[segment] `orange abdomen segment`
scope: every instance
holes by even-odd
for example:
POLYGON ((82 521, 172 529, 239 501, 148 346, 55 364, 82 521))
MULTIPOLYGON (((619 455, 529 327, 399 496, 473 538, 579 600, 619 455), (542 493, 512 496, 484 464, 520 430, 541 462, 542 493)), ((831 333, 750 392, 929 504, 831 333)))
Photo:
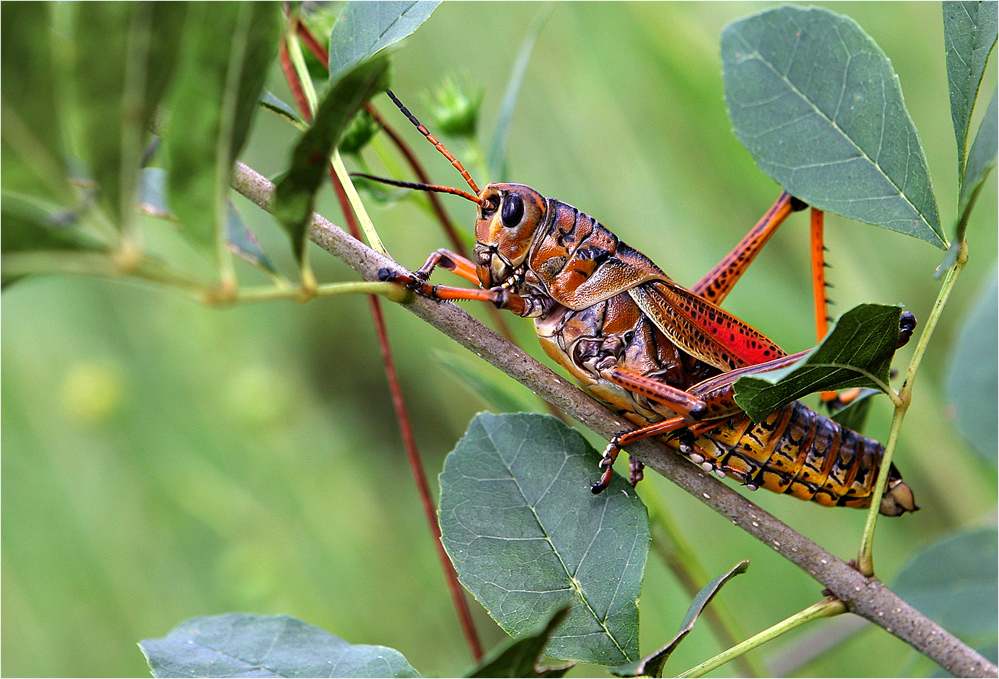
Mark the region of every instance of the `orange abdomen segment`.
MULTIPOLYGON (((696 453, 746 485, 764 488, 828 506, 868 507, 884 451, 880 443, 843 427, 831 420, 821 416, 796 401, 783 407, 761 422, 755 424, 746 416, 735 417, 697 438, 695 442, 696 453)), ((897 514, 914 509, 910 491, 893 468, 881 513, 897 514), (909 495, 897 508, 893 493, 897 496, 909 495)))

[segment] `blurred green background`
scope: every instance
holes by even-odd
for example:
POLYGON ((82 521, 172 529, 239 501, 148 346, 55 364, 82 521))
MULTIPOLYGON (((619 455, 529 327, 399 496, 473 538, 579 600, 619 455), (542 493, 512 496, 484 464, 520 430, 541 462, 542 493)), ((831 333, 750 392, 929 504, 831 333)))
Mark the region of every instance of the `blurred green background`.
MULTIPOLYGON (((164 635, 183 619, 232 611, 293 615, 354 642, 397 647, 423 675, 458 675, 470 664, 400 444, 366 300, 359 297, 248 305, 221 311, 204 308, 169 290, 116 281, 48 276, 17 283, 2 295, 2 628, 3 676, 142 676, 148 672, 136 641, 164 635)), ((591 213, 684 285, 692 283, 721 258, 769 206, 780 190, 759 171, 731 133, 724 102, 718 44, 723 25, 770 3, 559 3, 542 32, 525 78, 509 139, 509 177, 591 213)), ((956 434, 942 385, 961 320, 990 275, 996 255, 996 182, 991 180, 983 193, 969 229, 971 260, 952 297, 924 363, 895 460, 923 508, 918 514, 881 522, 875 552, 878 575, 888 583, 919 547, 956 529, 995 522, 996 469, 979 461, 956 434)), ((519 43, 540 5, 533 3, 445 3, 395 56, 394 91, 429 125, 425 95, 453 73, 486 87, 480 131, 486 149, 519 43)), ((924 146, 948 235, 956 212, 956 152, 947 94, 941 13, 938 3, 819 3, 854 17, 891 58, 924 146)), ((488 406, 442 363, 454 359, 507 389, 529 408, 541 408, 532 395, 398 307, 385 305, 389 328, 422 455, 433 478, 474 413, 488 406)), ((657 476, 644 483, 657 487, 713 575, 748 557, 753 564, 722 593, 752 634, 817 601, 821 585, 657 476)), ((836 313, 862 302, 900 303, 926 319, 939 286, 931 275, 944 254, 922 242, 830 216, 826 228, 836 313)), ((725 305, 793 352, 813 345, 806 218, 798 216, 776 236, 725 305)), ((794 672, 806 676, 890 676, 929 669, 905 644, 870 625, 794 672)), ((758 492, 752 499, 844 559, 855 557, 865 515, 758 492)), ((431 219, 409 201, 371 211, 388 249, 405 266, 416 267, 445 240, 431 219)), ((661 561, 650 555, 642 601, 642 649, 646 652, 671 637, 690 601, 661 561)), ((261 112, 243 160, 272 176, 285 168, 294 129, 261 112)), ((459 186, 458 176, 381 95, 374 102, 415 147, 436 182, 459 186)), ((238 206, 273 258, 291 276, 294 270, 285 238, 268 216, 239 198, 238 206)), ((675 654, 666 672, 676 672, 720 650, 708 629, 698 628, 675 654)), ((823 621, 765 648, 764 657, 781 656, 831 627, 823 621)), ((354 280, 353 273, 316 248, 312 258, 321 281, 354 280)), ((162 223, 149 222, 149 239, 205 267, 162 223)), ((867 433, 885 439, 891 410, 882 397, 867 433)), ((472 603, 486 648, 506 636, 472 603)), ((523 347, 541 357, 529 322, 509 319, 523 347)), ((455 142, 452 149, 485 182, 474 148, 455 142)), ((471 226, 472 206, 444 197, 457 223, 471 226)), ((317 210, 343 224, 328 187, 317 210)), ((986 73, 979 116, 997 81, 993 64, 986 73)), ((290 101, 276 68, 268 87, 290 101)), ((244 266, 242 281, 263 282, 244 266)), ((895 361, 904 367, 911 345, 895 361)))

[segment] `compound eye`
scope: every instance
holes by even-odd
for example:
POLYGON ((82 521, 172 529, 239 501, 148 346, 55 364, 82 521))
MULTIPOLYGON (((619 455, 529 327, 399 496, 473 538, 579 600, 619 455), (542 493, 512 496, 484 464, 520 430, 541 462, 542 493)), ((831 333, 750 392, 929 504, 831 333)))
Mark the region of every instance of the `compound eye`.
POLYGON ((506 196, 502 206, 501 218, 504 226, 510 228, 519 224, 524 215, 524 205, 522 197, 516 193, 511 193, 506 196))

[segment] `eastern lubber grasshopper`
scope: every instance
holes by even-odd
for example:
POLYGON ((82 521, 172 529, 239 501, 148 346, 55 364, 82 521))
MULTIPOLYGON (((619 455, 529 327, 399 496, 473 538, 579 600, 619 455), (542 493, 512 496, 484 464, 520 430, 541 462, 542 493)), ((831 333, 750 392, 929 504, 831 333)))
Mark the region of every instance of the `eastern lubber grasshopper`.
MULTIPOLYGON (((831 506, 868 507, 884 450, 880 443, 849 430, 794 401, 755 424, 733 401, 733 383, 738 376, 782 368, 798 360, 804 352, 788 355, 765 335, 718 307, 772 234, 791 213, 808 207, 785 192, 734 250, 689 290, 677 285, 646 256, 626 245, 594 218, 522 184, 492 183, 480 190, 460 162, 389 92, 389 96, 426 138, 458 169, 474 193, 445 186, 412 183, 358 175, 402 187, 456 194, 477 204, 475 262, 441 248, 417 271, 409 275, 382 270, 382 280, 400 282, 419 294, 438 300, 482 300, 533 320, 544 351, 573 375, 586 390, 639 426, 612 439, 603 455, 601 479, 591 485, 594 493, 602 492, 610 482, 612 464, 623 446, 657 435, 707 471, 737 479, 750 490, 762 488, 831 506), (481 287, 473 289, 431 285, 427 280, 438 264, 481 287)), ((912 492, 893 465, 879 512, 893 517, 917 509, 912 492)), ((916 322, 908 311, 902 317, 898 346, 908 341, 916 322)), ((631 483, 641 481, 644 464, 631 460, 631 483)))

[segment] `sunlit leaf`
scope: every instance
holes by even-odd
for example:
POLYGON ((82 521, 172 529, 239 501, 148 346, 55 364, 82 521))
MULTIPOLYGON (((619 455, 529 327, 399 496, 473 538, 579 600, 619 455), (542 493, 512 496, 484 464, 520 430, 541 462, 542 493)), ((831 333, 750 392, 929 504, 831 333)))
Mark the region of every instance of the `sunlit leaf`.
POLYGON ((762 170, 792 194, 817 208, 920 238, 940 248, 945 243, 924 155, 916 130, 905 107, 899 83, 890 62, 874 41, 851 19, 825 9, 784 6, 731 23, 723 32, 722 45, 726 99, 735 133, 762 170))
POLYGON ((185 233, 196 243, 214 253, 220 242, 225 224, 225 205, 233 163, 243 145, 262 90, 268 67, 275 55, 281 26, 279 9, 268 3, 194 3, 190 9, 183 75, 171 101, 170 122, 165 139, 171 172, 168 181, 170 204, 185 233))
POLYGON ((411 34, 431 16, 439 1, 418 1, 348 2, 343 8, 330 34, 329 59, 329 75, 331 84, 337 82, 356 66, 386 48, 411 34))
POLYGON ((649 541, 648 517, 643 504, 623 479, 615 476, 609 489, 599 496, 589 492, 589 483, 598 477, 598 455, 579 434, 552 417, 530 414, 491 415, 483 412, 472 421, 468 431, 448 457, 441 477, 440 520, 444 544, 462 582, 504 630, 516 636, 544 624, 553 609, 571 603, 567 618, 552 635, 544 653, 558 659, 616 665, 638 658, 638 600, 649 541))
POLYGON ((465 676, 473 677, 562 677, 573 666, 572 664, 555 667, 548 667, 543 664, 543 651, 555 629, 565 618, 570 607, 566 606, 555 611, 547 622, 537 631, 523 635, 504 644, 486 657, 465 676))
POLYGON ((844 314, 836 323, 833 329, 819 345, 796 363, 786 368, 742 377, 735 382, 735 401, 755 421, 760 422, 783 405, 813 392, 858 387, 876 388, 883 391, 888 384, 891 361, 899 338, 900 307, 869 304, 856 306, 844 314))
POLYGON ((415 677, 420 676, 397 650, 379 646, 353 645, 319 628, 288 616, 265 616, 233 613, 219 616, 193 619, 181 624, 162 639, 146 639, 139 644, 155 677, 292 677, 415 677))
POLYGON ((726 573, 715 578, 699 591, 690 605, 679 630, 672 640, 655 652, 647 656, 638 662, 612 669, 611 673, 616 676, 625 677, 645 676, 662 677, 664 665, 672 653, 690 632, 700 615, 713 598, 728 581, 740 574, 745 573, 749 565, 749 560, 743 560, 726 573))
POLYGON ((997 281, 997 272, 994 267, 973 309, 964 321, 951 362, 947 380, 947 394, 954 407, 958 430, 973 449, 988 463, 995 465, 999 448, 999 433, 997 429, 996 414, 999 410, 997 357, 999 353, 999 311, 999 285, 997 281))
POLYGON ((942 6, 950 104, 957 144, 959 177, 963 183, 965 175, 965 162, 968 136, 973 111, 988 59, 997 39, 997 2, 988 1, 984 2, 943 2, 942 6))

